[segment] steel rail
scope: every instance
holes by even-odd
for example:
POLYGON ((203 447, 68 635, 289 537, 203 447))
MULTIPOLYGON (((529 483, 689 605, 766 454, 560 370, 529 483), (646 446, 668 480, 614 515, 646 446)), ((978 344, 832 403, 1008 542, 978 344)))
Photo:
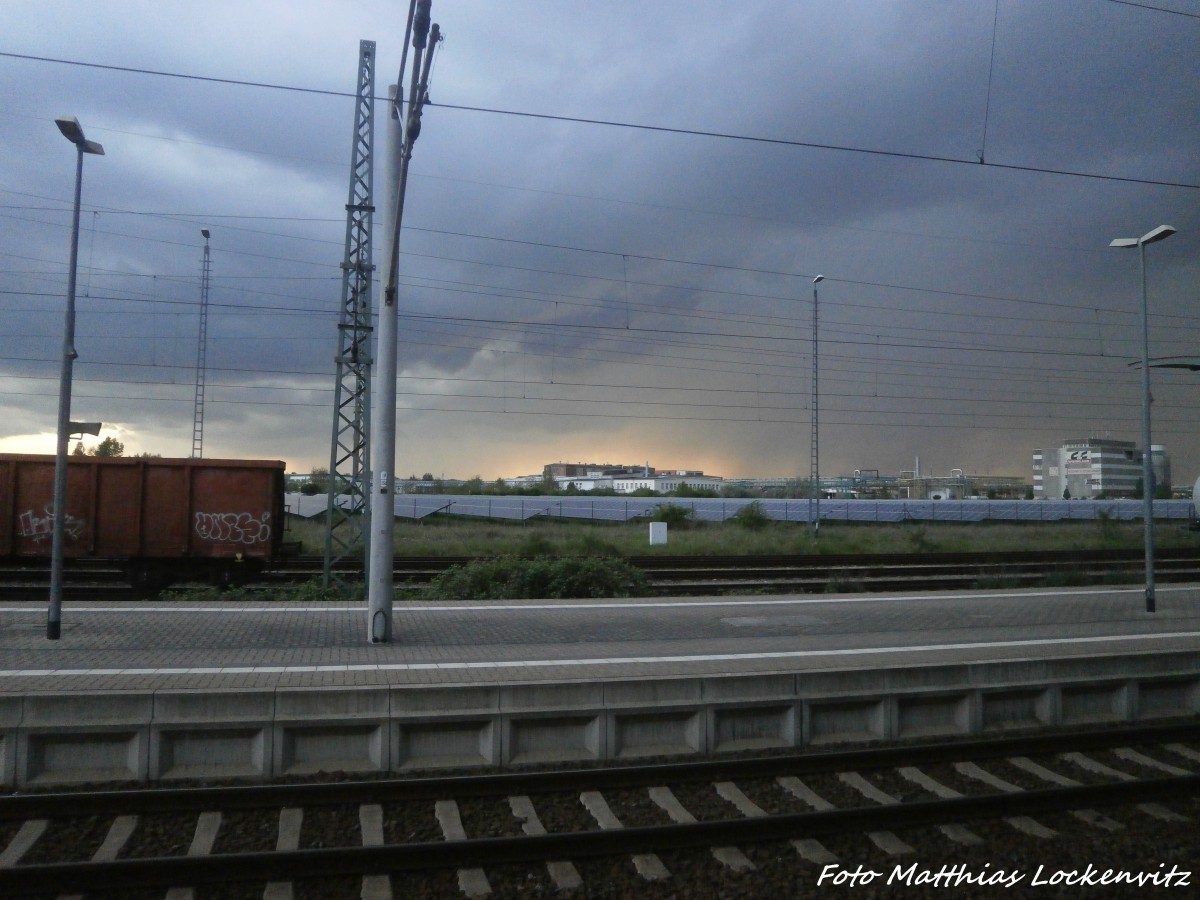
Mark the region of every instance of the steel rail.
MULTIPOLYGON (((1053 550, 1049 551, 958 552, 861 554, 713 555, 639 555, 615 558, 652 573, 691 572, 698 570, 729 571, 764 571, 773 570, 825 572, 831 570, 911 570, 944 569, 948 571, 969 568, 1066 566, 1091 563, 1114 564, 1139 564, 1142 558, 1139 550, 1053 550)), ((415 574, 435 574, 452 567, 493 556, 450 556, 396 557, 394 571, 399 576, 415 574)), ((122 577, 119 567, 96 560, 71 560, 68 574, 107 580, 122 577)), ((318 574, 323 566, 320 557, 298 557, 277 565, 266 574, 283 577, 318 574)), ((39 580, 47 577, 48 568, 31 559, 0 564, 0 576, 39 580)), ((1200 548, 1171 548, 1160 550, 1159 561, 1167 563, 1200 563, 1200 548)), ((338 570, 353 574, 355 567, 348 563, 338 570)))
POLYGON ((1097 784, 823 811, 612 830, 594 830, 529 836, 287 851, 130 859, 112 861, 30 865, 0 869, 0 892, 7 896, 29 893, 47 894, 135 887, 292 880, 339 875, 365 875, 396 871, 472 867, 765 842, 852 832, 909 828, 919 826, 1193 797, 1200 793, 1200 774, 1104 784, 1097 784))
MULTIPOLYGON (((693 596, 751 590, 769 593, 819 593, 834 589, 863 592, 915 590, 964 590, 995 586, 1036 587, 1057 576, 1076 586, 1139 578, 1144 563, 1135 551, 1091 552, 1026 551, 1013 553, 927 554, 895 554, 856 556, 628 557, 624 560, 642 569, 649 583, 651 596, 693 596)), ((73 602, 102 599, 113 600, 151 596, 127 586, 120 571, 103 569, 92 560, 84 568, 66 570, 67 592, 73 602)), ((472 557, 397 559, 393 578, 400 587, 420 589, 452 566, 472 562, 472 557)), ((10 600, 37 600, 49 578, 48 570, 0 564, 0 595, 10 600)), ((1200 581, 1200 551, 1186 547, 1159 552, 1155 572, 1161 582, 1200 581)), ((302 561, 264 573, 242 589, 253 593, 313 579, 321 573, 302 561)), ((341 569, 342 578, 354 579, 354 570, 341 569)), ((183 581, 176 588, 187 588, 183 581)))

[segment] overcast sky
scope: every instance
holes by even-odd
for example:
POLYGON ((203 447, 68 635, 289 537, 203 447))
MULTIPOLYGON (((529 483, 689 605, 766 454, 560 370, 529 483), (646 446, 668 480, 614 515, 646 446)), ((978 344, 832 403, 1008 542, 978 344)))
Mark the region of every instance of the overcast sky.
MULTIPOLYGON (((1141 443, 1141 297, 1137 252, 1107 246, 1168 223, 1180 232, 1147 250, 1151 357, 1200 356, 1200 3, 1195 0, 795 0, 791 2, 434 0, 433 18, 444 31, 410 175, 402 241, 396 474, 496 478, 537 472, 552 461, 641 463, 724 475, 807 476, 810 457, 813 277, 820 274, 820 469, 826 477, 862 469, 984 473, 1030 476, 1032 450, 1091 435, 1141 443)), ((359 39, 377 41, 376 95, 397 79, 407 1, 7 2, 0 45, 0 451, 53 453, 75 161, 53 118, 73 114, 107 155, 84 158, 73 420, 98 420, 133 453, 191 454, 204 227, 212 231, 204 456, 284 459, 297 472, 328 464, 359 39)), ((1200 476, 1200 372, 1154 369, 1154 440, 1167 446, 1178 485, 1200 476)), ((385 104, 376 109, 376 205, 382 208, 385 104)), ((382 264, 381 214, 376 216, 376 265, 382 264)))

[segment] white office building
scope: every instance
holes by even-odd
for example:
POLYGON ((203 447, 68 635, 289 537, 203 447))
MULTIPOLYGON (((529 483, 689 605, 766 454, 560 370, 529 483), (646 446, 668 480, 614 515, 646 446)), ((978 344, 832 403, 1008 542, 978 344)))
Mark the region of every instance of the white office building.
MULTIPOLYGON (((1067 440, 1060 448, 1033 451, 1033 491, 1035 499, 1077 499, 1135 497, 1141 495, 1143 457, 1141 449, 1132 442, 1095 438, 1067 440)), ((1162 445, 1152 445, 1151 459, 1155 485, 1170 485, 1170 461, 1162 445)))
POLYGON ((723 483, 723 479, 717 476, 706 476, 702 472, 680 470, 673 472, 660 472, 654 475, 644 476, 630 476, 614 477, 612 487, 618 493, 632 493, 640 489, 646 489, 664 494, 677 490, 682 486, 698 489, 719 490, 723 483))

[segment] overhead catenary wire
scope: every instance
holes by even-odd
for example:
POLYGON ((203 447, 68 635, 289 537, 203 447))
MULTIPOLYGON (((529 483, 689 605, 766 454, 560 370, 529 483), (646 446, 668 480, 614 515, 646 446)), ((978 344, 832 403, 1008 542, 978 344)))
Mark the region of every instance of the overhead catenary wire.
MULTIPOLYGON (((477 282, 451 282, 426 276, 416 276, 418 281, 438 290, 457 290, 463 285, 478 287, 487 296, 569 304, 573 303, 584 308, 604 309, 613 307, 612 299, 600 298, 589 299, 583 294, 573 298, 565 297, 561 292, 549 293, 524 289, 518 292, 497 292, 488 285, 477 282)), ((694 318, 747 323, 776 323, 790 321, 790 317, 738 312, 731 314, 698 309, 694 306, 674 306, 660 302, 653 305, 637 304, 637 308, 649 312, 654 312, 675 310, 694 318)), ((1078 311, 1073 305, 1018 297, 978 294, 964 294, 960 292, 933 290, 889 283, 846 280, 847 284, 869 285, 886 289, 900 289, 945 296, 962 296, 1063 309, 1069 313, 1078 311)), ((781 294, 769 294, 762 292, 741 292, 714 290, 685 284, 673 285, 667 282, 654 282, 640 281, 639 285, 685 290, 698 295, 755 297, 787 302, 794 302, 791 298, 781 294)), ((951 317, 957 315, 985 318, 996 321, 1010 320, 1025 323, 1031 321, 1028 316, 1005 316, 992 312, 980 313, 940 309, 939 317, 951 317)), ((613 281, 609 278, 578 274, 559 269, 553 270, 511 267, 519 271, 538 271, 566 275, 591 281, 613 281)), ((888 309, 887 305, 846 301, 842 303, 843 308, 888 309)), ((1181 322, 1196 321, 1195 317, 1170 314, 1159 314, 1165 319, 1181 322)), ((285 308, 278 305, 255 304, 252 308, 280 310, 285 308)), ((461 257, 445 257, 430 255, 425 258, 451 259, 458 262, 469 261, 461 257)), ((732 332, 706 331, 706 335, 732 336, 732 332)), ((258 295, 291 296, 271 292, 255 291, 258 295)), ((896 330, 921 331, 898 324, 896 330)), ((1112 310, 1115 315, 1129 315, 1128 310, 1112 310)), ((575 327, 568 323, 555 322, 554 327, 575 327)), ((799 273, 781 272, 777 274, 793 277, 799 273)), ((193 283, 192 278, 181 279, 189 284, 193 283)), ((484 265, 493 266, 498 264, 485 261, 484 265)), ((589 327, 585 322, 576 327, 589 327)), ((1098 308, 1092 307, 1092 313, 1096 314, 1098 308)), ((314 303, 324 302, 314 298, 314 303)), ((521 325, 531 324, 522 320, 521 325)), ((664 332, 661 328, 654 331, 664 332)))
MULTIPOLYGON (((720 423, 762 422, 757 409, 742 404, 723 408, 745 415, 723 415, 707 412, 702 415, 667 415, 642 412, 602 412, 576 409, 560 410, 539 408, 517 409, 505 405, 499 408, 404 405, 405 412, 429 412, 524 416, 571 417, 586 419, 616 419, 646 421, 690 421, 720 423)), ((998 427, 1019 431, 1037 432, 1045 430, 1044 417, 1034 412, 1024 414, 982 413, 966 410, 938 410, 935 415, 923 413, 921 429, 947 429, 992 430, 998 427), (953 419, 949 422, 938 421, 938 417, 953 419)), ((827 420, 827 424, 862 427, 909 427, 914 410, 901 408, 876 412, 868 419, 861 408, 832 406, 822 412, 848 414, 847 418, 827 420)), ((506 398, 499 395, 477 395, 398 392, 398 396, 427 396, 443 401, 458 399, 491 401, 504 404, 523 402, 520 398, 506 398)), ((79 394, 81 398, 140 404, 151 402, 186 404, 191 402, 188 398, 125 397, 108 394, 79 394)), ((228 400, 219 401, 222 405, 267 408, 312 407, 312 399, 292 401, 228 400)), ((1165 421, 1182 436, 1200 436, 1200 428, 1191 417, 1165 421)), ((1096 416, 1089 412, 1081 415, 1067 414, 1059 418, 1063 424, 1078 423, 1078 427, 1095 427, 1096 416)), ((777 416, 771 420, 776 425, 804 424, 808 419, 777 416)), ((540 402, 556 404, 583 404, 599 402, 564 398, 540 402)), ((805 412, 803 407, 775 407, 777 411, 805 412)), ((645 404, 637 404, 634 408, 644 410, 651 408, 645 404)), ((25 396, 50 396, 43 394, 26 394, 25 396)))
MULTIPOLYGON (((672 405, 667 395, 686 394, 794 397, 795 390, 761 388, 757 372, 754 387, 705 387, 682 385, 644 385, 613 382, 579 382, 560 380, 555 382, 526 378, 493 379, 456 376, 451 378, 415 375, 401 375, 400 382, 428 382, 434 385, 494 385, 551 388, 562 390, 581 388, 590 391, 604 391, 604 402, 623 402, 620 393, 650 393, 653 399, 636 399, 640 405, 672 405)), ((828 396, 850 400, 897 401, 954 401, 968 396, 975 402, 1000 406, 1040 399, 1027 394, 1021 401, 1014 401, 1010 395, 990 396, 978 389, 939 379, 934 384, 941 393, 904 393, 897 383, 883 394, 867 395, 836 390, 829 391, 828 396)), ((234 391, 301 393, 306 396, 328 393, 333 389, 323 386, 324 372, 296 371, 271 374, 292 379, 290 384, 213 380, 210 387, 234 391), (296 384, 295 379, 314 379, 311 383, 296 384)), ((181 380, 167 382, 136 378, 116 378, 108 374, 105 378, 79 378, 80 384, 138 386, 171 389, 188 386, 181 380)), ((1118 407, 1134 409, 1140 406, 1137 398, 1122 399, 1114 395, 1102 399, 1077 401, 1075 407, 1097 407, 1103 409, 1118 407)), ((52 376, 16 375, 6 379, 15 382, 52 382, 52 376)), ((586 397, 552 397, 544 395, 532 397, 523 395, 521 399, 548 401, 595 399, 586 397)), ((213 371, 235 375, 262 374, 256 370, 222 369, 213 371)), ((444 392, 414 390, 403 392, 413 396, 444 396, 444 392)), ((740 408, 741 403, 709 404, 718 407, 740 408)), ((834 374, 847 375, 850 369, 833 368, 834 374)), ((9 391, 15 395, 42 395, 34 392, 9 391)), ((1185 408, 1181 405, 1167 403, 1164 408, 1185 408)), ((268 406, 274 401, 267 399, 258 402, 268 406)), ((762 408, 795 408, 775 405, 762 408)), ((1053 397, 1046 396, 1045 401, 1053 403, 1053 397)), ((139 398, 144 399, 175 399, 171 398, 139 398)))
POLYGON ((985 165, 987 143, 995 64, 995 56, 999 17, 999 0, 993 0, 994 4, 993 15, 993 24, 988 64, 988 73, 980 148, 978 154, 979 162, 985 165))
MULTIPOLYGON (((768 275, 802 280, 812 278, 809 273, 728 264, 552 243, 517 239, 467 232, 404 226, 403 230, 456 236, 503 243, 645 261, 756 275, 768 275)), ((1007 302, 1068 310, 1078 313, 1079 307, 1074 304, 1045 300, 880 281, 838 277, 837 281, 844 284, 912 292, 940 296, 1007 302)), ((592 281, 602 280, 616 282, 615 278, 485 260, 407 250, 402 254, 409 257, 470 264, 521 272, 556 275, 592 281)), ((636 280, 626 281, 637 286, 670 288, 708 294, 763 298, 794 302, 796 298, 759 292, 738 292, 688 285, 636 280)), ((336 264, 326 260, 319 261, 267 254, 255 254, 231 248, 226 254, 232 256, 241 255, 281 262, 295 262, 336 270, 336 264)), ((188 243, 101 230, 107 234, 191 247, 188 243)), ((281 235, 289 240, 306 240, 330 244, 336 241, 281 235)), ((191 276, 156 275, 150 276, 129 273, 135 277, 149 277, 190 279, 191 276)), ((1156 317, 1195 318, 1163 313, 1155 313, 1156 317)), ((275 276, 225 276, 226 278, 275 276)), ((1127 310, 1107 310, 1126 314, 1127 310)))
MULTIPOLYGON (((903 382, 894 382, 891 391, 880 398, 891 401, 900 399, 928 402, 937 402, 955 398, 968 399, 980 404, 1011 404, 1015 402, 1011 396, 1001 391, 1001 396, 990 397, 976 388, 966 388, 961 376, 948 384, 943 377, 929 375, 938 392, 904 393, 898 388, 903 382)), ((560 381, 553 383, 556 388, 566 387, 623 391, 651 391, 661 395, 677 392, 691 392, 745 394, 750 388, 688 388, 671 385, 650 386, 608 383, 560 381)), ((99 361, 90 364, 89 368, 103 369, 122 368, 187 371, 188 367, 182 362, 174 364, 99 361)), ((276 378, 321 377, 326 373, 311 371, 269 371, 227 367, 214 368, 214 372, 264 375, 276 378)), ((495 379, 448 377, 426 377, 406 374, 401 380, 423 380, 441 385, 467 383, 500 383, 495 379)), ((83 382, 105 383, 156 384, 161 387, 176 387, 187 384, 183 380, 151 382, 145 379, 114 379, 111 375, 102 379, 80 378, 83 382)), ((1057 393, 1041 397, 1025 392, 1019 402, 1025 405, 1056 402, 1057 393)), ((286 390, 288 385, 261 384, 235 385, 223 384, 219 386, 269 391, 286 390)), ((1102 402, 1077 401, 1074 406, 1124 406, 1116 397, 1110 397, 1102 402)), ((841 373, 848 382, 855 383, 855 368, 849 365, 831 370, 835 375, 841 373)), ((550 382, 531 379, 516 381, 507 378, 507 383, 549 386, 550 382)), ((51 380, 46 376, 10 376, 10 380, 51 380)), ((832 391, 831 396, 867 398, 863 394, 832 391)), ((760 389, 761 393, 787 395, 795 392, 787 390, 773 391, 760 389)), ((306 384, 302 389, 309 394, 316 388, 306 384)), ((1058 377, 1055 381, 1056 391, 1064 381, 1058 377)), ((928 365, 923 367, 935 372, 938 366, 928 365)), ((919 382, 909 374, 905 381, 919 382)), ((1030 378, 1032 384, 1042 384, 1038 379, 1030 378)))
MULTIPOLYGON (((406 319, 511 328, 526 328, 620 334, 623 341, 627 335, 639 336, 650 345, 671 337, 697 337, 793 344, 805 341, 802 335, 770 334, 663 327, 628 326, 622 323, 606 324, 599 323, 549 322, 530 319, 494 318, 479 316, 461 316, 408 312, 403 314, 406 319)), ((1015 345, 923 340, 914 338, 879 341, 879 335, 867 336, 855 325, 848 337, 828 337, 825 342, 840 345, 1003 353, 1030 356, 1053 356, 1063 358, 1106 358, 1109 354, 1094 350, 1071 350, 1062 348, 1062 338, 1055 338, 1053 346, 1042 348, 1029 346, 1026 335, 1013 334, 1021 343, 1015 345)), ((236 304, 210 304, 213 308, 222 307, 240 316, 251 315, 255 312, 283 312, 304 316, 312 311, 299 308, 257 306, 252 311, 236 304)), ((699 348, 732 352, 752 352, 757 355, 773 352, 768 345, 691 345, 699 348)), ((892 331, 946 335, 955 333, 943 328, 888 326, 892 331)), ((303 337, 274 335, 269 337, 245 336, 245 340, 295 340, 303 337)), ((155 300, 143 301, 184 305, 185 301, 155 300)), ((1075 339, 1086 345, 1091 343, 1090 336, 1082 336, 1075 339)), ((119 300, 128 298, 101 296, 92 299, 119 300)), ((1174 342, 1186 347, 1190 340, 1181 339, 1174 342)), ((967 336, 971 332, 957 332, 967 336)))
MULTIPOLYGON (((807 149, 822 150, 953 165, 968 165, 1016 172, 1195 190, 1200 190, 1200 184, 1195 183, 1088 172, 1053 167, 991 162, 928 154, 809 141, 660 125, 451 103, 435 103, 422 97, 422 103, 448 110, 584 125, 597 126, 807 149)), ((167 71, 0 51, 0 56, 30 61, 82 67, 144 75, 345 98, 355 96, 349 92, 167 71)))
MULTIPOLYGON (((586 331, 613 330, 616 326, 593 322, 585 323, 530 320, 511 321, 507 319, 473 318, 424 314, 423 318, 468 324, 482 324, 496 328, 512 327, 579 330, 586 331)), ((647 336, 647 340, 660 340, 676 335, 711 338, 779 341, 787 337, 777 333, 766 337, 754 332, 705 329, 680 329, 663 327, 629 328, 622 325, 619 330, 634 332, 647 336)), ((304 315, 311 311, 303 307, 260 304, 248 307, 243 303, 223 303, 216 306, 238 315, 252 315, 256 313, 284 313, 304 315)), ((709 318, 716 322, 735 321, 745 324, 767 323, 777 330, 779 324, 792 324, 782 317, 729 317, 716 313, 709 315, 702 312, 688 311, 700 319, 709 318)), ((94 300, 119 300, 189 307, 191 303, 154 296, 144 300, 131 296, 126 297, 97 295, 94 300)), ((951 335, 956 334, 942 325, 935 329, 896 324, 888 327, 890 332, 901 333, 951 335)), ((990 316, 996 320, 1028 324, 1028 320, 1016 317, 990 316)), ((972 349, 979 345, 957 344, 949 345, 944 342, 936 346, 948 346, 958 349, 972 349)), ((1185 332, 1176 332, 1176 343, 1185 344, 1189 339, 1185 332)), ((861 306, 868 309, 886 308, 871 304, 846 303, 848 307, 861 306)), ((758 353, 770 353, 769 348, 757 347, 758 353)), ((1014 334, 1021 341, 1027 340, 1024 334, 1014 334)), ((957 314, 951 311, 940 313, 946 317, 957 314)), ((922 346, 910 341, 905 346, 922 346)), ((414 311, 409 318, 423 315, 414 311)), ((24 296, 32 296, 32 292, 20 292, 24 296)), ((852 337, 845 343, 856 343, 852 337)), ((601 303, 593 308, 605 308, 601 303)), ((737 349, 734 344, 727 349, 737 349)), ((853 331, 857 326, 849 326, 853 331)), ((1052 322, 1057 320, 1038 320, 1052 322)), ((1086 342, 1081 336, 1078 340, 1086 342)))
POLYGON ((1196 19, 1200 19, 1200 14, 1179 10, 1171 9, 1143 2, 1135 2, 1135 0, 1108 0, 1106 1, 1114 4, 1132 7, 1147 11, 1196 19))
MULTIPOLYGON (((968 299, 980 299, 1060 309, 1077 314, 1080 308, 1074 304, 993 294, 983 294, 886 282, 851 279, 835 279, 845 284, 968 299)), ((766 299, 794 303, 795 297, 759 292, 733 291, 664 282, 630 281, 637 286, 687 291, 699 295, 719 295, 743 298, 766 299)), ((409 251, 405 256, 443 261, 467 263, 510 270, 559 275, 592 281, 616 281, 606 276, 587 275, 558 270, 540 269, 433 254, 422 254, 409 251)), ((701 311, 689 307, 658 303, 654 307, 622 301, 625 307, 659 311, 675 310, 707 318, 724 318, 732 321, 781 320, 791 317, 741 313, 729 314, 701 311)), ((605 302, 597 299, 588 304, 585 297, 523 289, 521 294, 491 292, 490 296, 538 301, 538 294, 545 295, 544 301, 602 308, 605 302)), ((1026 316, 1005 316, 994 313, 939 311, 939 315, 1028 322, 1037 321, 1026 316)), ((183 275, 158 275, 101 269, 98 274, 170 280, 191 284, 195 278, 183 275)), ((243 279, 336 280, 336 276, 231 276, 219 276, 218 281, 230 281, 243 279)), ((439 287, 438 282, 469 287, 490 288, 487 284, 472 282, 456 282, 419 275, 412 275, 419 282, 431 283, 435 289, 452 289, 439 287)), ((895 310, 890 306, 842 300, 841 307, 877 310, 895 310)), ((1155 312, 1157 320, 1200 321, 1200 316, 1155 312)), ((762 270, 745 270, 760 274, 772 274, 801 278, 803 274, 762 270)), ((263 296, 291 297, 295 295, 261 291, 254 291, 263 296)), ((18 258, 28 261, 50 263, 54 260, 26 256, 18 258)), ((1134 315, 1130 310, 1105 309, 1109 314, 1134 315)), ((261 254, 249 254, 280 261, 299 261, 261 254)), ((329 262, 308 262, 312 265, 334 268, 329 262)), ((50 278, 58 273, 26 273, 50 278)), ((324 299, 313 298, 315 304, 325 303, 324 299)), ((1100 307, 1088 307, 1093 311, 1099 311, 1100 307)), ((229 255, 236 255, 239 251, 231 250, 229 255)))

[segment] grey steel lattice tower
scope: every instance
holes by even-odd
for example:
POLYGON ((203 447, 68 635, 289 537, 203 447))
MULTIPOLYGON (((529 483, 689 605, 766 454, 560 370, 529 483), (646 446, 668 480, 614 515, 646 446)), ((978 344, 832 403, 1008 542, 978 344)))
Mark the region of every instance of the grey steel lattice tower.
POLYGON ((193 434, 191 457, 199 459, 203 457, 203 441, 204 407, 206 380, 206 350, 209 301, 210 265, 209 230, 202 228, 201 233, 205 241, 203 252, 202 267, 200 315, 196 367, 196 377, 194 401, 193 434))
POLYGON ((333 423, 328 483, 324 567, 324 586, 336 579, 334 570, 337 563, 354 555, 366 569, 366 536, 368 532, 369 424, 371 363, 372 217, 375 41, 361 40, 360 45, 344 255, 333 423))

